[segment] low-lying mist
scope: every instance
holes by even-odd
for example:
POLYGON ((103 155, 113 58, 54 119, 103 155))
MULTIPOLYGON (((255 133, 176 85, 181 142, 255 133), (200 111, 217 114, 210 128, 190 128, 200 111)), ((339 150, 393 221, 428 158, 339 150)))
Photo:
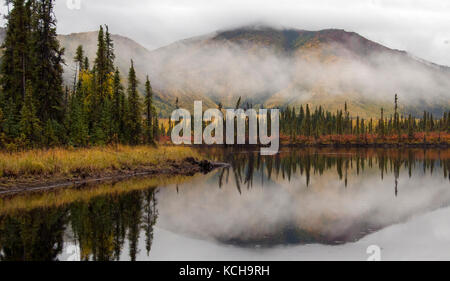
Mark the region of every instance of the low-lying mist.
MULTIPOLYGON (((421 115, 423 110, 428 110, 438 115, 450 109, 450 68, 438 66, 412 57, 404 52, 389 49, 351 33, 335 31, 346 40, 341 42, 333 37, 324 42, 319 39, 308 39, 301 43, 284 42, 290 36, 280 30, 272 29, 262 36, 251 30, 236 38, 224 38, 217 33, 178 42, 150 52, 135 42, 122 36, 114 36, 117 63, 126 84, 125 78, 129 70, 130 59, 134 59, 137 73, 140 81, 145 81, 145 75, 149 75, 158 100, 167 108, 173 108, 176 98, 180 99, 181 106, 189 109, 193 108, 193 100, 202 99, 207 106, 216 106, 220 102, 229 107, 234 107, 238 98, 255 106, 278 107, 308 103, 312 106, 323 105, 326 109, 334 111, 342 108, 347 101, 352 114, 379 116, 380 107, 384 107, 386 112, 392 112, 394 95, 398 94, 400 101, 400 107, 403 112, 421 115)), ((65 80, 72 86, 74 69, 71 57, 79 42, 84 45, 91 62, 95 59, 96 41, 96 33, 85 33, 59 37, 67 51, 65 80)), ((140 91, 144 92, 142 82, 140 91)))
POLYGON ((201 94, 232 107, 239 96, 255 104, 270 106, 283 106, 289 104, 309 103, 316 104, 341 101, 343 106, 344 101, 363 103, 393 104, 394 94, 398 94, 402 105, 414 107, 439 106, 449 108, 450 71, 445 68, 423 63, 402 52, 397 51, 374 53, 368 56, 358 55, 339 44, 311 46, 290 51, 263 42, 238 44, 208 39, 191 42, 181 43, 153 52, 152 61, 146 66, 153 79, 154 84, 160 91, 179 95, 201 94))

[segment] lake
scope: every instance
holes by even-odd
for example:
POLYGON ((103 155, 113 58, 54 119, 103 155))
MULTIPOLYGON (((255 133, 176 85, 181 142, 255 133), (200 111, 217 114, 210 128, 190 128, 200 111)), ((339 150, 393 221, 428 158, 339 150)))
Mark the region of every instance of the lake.
POLYGON ((1 197, 0 202, 0 260, 280 260, 366 260, 379 250, 378 257, 384 260, 450 260, 450 149, 379 149, 283 148, 277 156, 260 156, 258 151, 238 149, 209 148, 200 151, 211 159, 231 164, 208 174, 189 177, 147 177, 48 191, 1 197))

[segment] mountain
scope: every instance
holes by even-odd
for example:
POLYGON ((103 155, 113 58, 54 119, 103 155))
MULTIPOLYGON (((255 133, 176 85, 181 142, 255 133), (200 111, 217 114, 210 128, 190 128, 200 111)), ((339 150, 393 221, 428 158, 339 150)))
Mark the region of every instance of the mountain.
POLYGON ((387 113, 392 113, 394 94, 399 94, 403 112, 412 112, 419 116, 425 109, 437 114, 449 109, 450 69, 415 58, 404 51, 394 50, 371 41, 355 33, 334 29, 318 31, 310 31, 291 29, 278 29, 262 26, 251 26, 230 30, 221 31, 204 36, 181 41, 151 52, 152 69, 148 70, 163 93, 189 96, 193 93, 207 97, 216 103, 220 102, 227 106, 233 106, 240 95, 244 98, 244 103, 268 107, 295 105, 309 103, 312 107, 323 105, 330 110, 342 109, 346 101, 352 113, 365 117, 379 116, 380 108, 384 107, 387 113))
MULTIPOLYGON (((313 107, 321 105, 332 111, 343 108, 344 102, 348 103, 351 113, 366 117, 377 117, 382 106, 388 114, 392 113, 394 94, 399 94, 402 111, 420 115, 423 110, 428 110, 438 115, 450 108, 450 69, 414 57, 403 51, 391 49, 369 40, 353 32, 335 29, 312 31, 293 29, 277 29, 265 26, 248 26, 217 32, 176 42, 165 47, 150 51, 131 39, 118 35, 113 35, 116 55, 116 62, 125 80, 131 59, 134 60, 139 80, 144 83, 146 74, 150 76, 156 95, 157 108, 167 117, 174 108, 175 100, 179 98, 181 107, 192 109, 194 100, 202 100, 205 108, 215 108, 219 103, 232 108, 241 95, 244 104, 249 103, 256 107, 260 106, 271 107, 296 106, 307 103, 313 107)), ((77 45, 83 45, 91 62, 95 59, 97 36, 96 31, 58 36, 61 44, 66 50, 65 80, 69 83, 73 80, 74 69, 73 58, 77 45)))
MULTIPOLYGON (((146 75, 150 75, 151 82, 155 92, 155 102, 158 109, 164 116, 169 116, 173 110, 176 99, 178 96, 181 105, 192 104, 190 108, 193 108, 193 99, 204 101, 205 106, 216 108, 217 105, 209 99, 191 92, 188 96, 178 94, 176 88, 168 91, 161 84, 157 82, 153 75, 155 71, 151 62, 154 61, 154 54, 139 44, 132 40, 123 36, 117 35, 112 35, 116 57, 115 62, 121 73, 125 86, 130 64, 130 60, 133 59, 140 84, 140 92, 144 93, 144 83, 146 79, 146 75)), ((96 57, 98 32, 86 32, 84 33, 75 33, 67 35, 59 35, 58 38, 62 46, 66 49, 65 54, 67 66, 65 68, 65 81, 72 83, 75 71, 75 65, 73 61, 76 49, 79 45, 83 45, 84 50, 92 65, 96 57)))
MULTIPOLYGON (((64 80, 70 85, 72 85, 76 68, 73 59, 75 56, 75 52, 78 46, 82 44, 85 51, 85 55, 89 58, 92 67, 96 56, 98 32, 84 32, 82 33, 75 33, 67 35, 59 35, 58 38, 61 44, 61 46, 65 48, 65 57, 66 65, 64 69, 64 80)), ((115 62, 121 73, 124 85, 126 85, 126 79, 130 65, 130 60, 133 58, 138 66, 146 58, 150 57, 150 53, 147 49, 130 39, 119 35, 113 35, 116 58, 115 62)), ((166 114, 169 110, 168 104, 160 99, 158 94, 156 97, 156 106, 166 114)), ((139 78, 140 82, 144 82, 146 73, 141 66, 138 70, 139 78)), ((144 92, 143 83, 141 83, 141 92, 144 92)))

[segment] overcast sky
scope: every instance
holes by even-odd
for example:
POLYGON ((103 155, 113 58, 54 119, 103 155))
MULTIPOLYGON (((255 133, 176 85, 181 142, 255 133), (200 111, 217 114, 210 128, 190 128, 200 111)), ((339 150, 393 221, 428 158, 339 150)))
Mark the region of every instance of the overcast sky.
POLYGON ((280 26, 311 30, 318 30, 328 28, 338 28, 356 32, 372 40, 392 48, 405 50, 414 55, 439 64, 450 65, 450 0, 444 0, 125 0, 69 0, 69 2, 81 2, 81 9, 71 9, 66 0, 56 0, 56 14, 58 21, 58 32, 64 34, 75 32, 96 30, 100 24, 109 24, 111 32, 130 37, 151 50, 179 40, 235 26, 256 23, 265 23, 280 26))

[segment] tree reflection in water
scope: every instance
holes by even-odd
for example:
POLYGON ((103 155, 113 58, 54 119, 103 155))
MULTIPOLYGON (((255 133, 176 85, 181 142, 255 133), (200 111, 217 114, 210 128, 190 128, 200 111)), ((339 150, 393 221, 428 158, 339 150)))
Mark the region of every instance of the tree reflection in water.
MULTIPOLYGON (((81 260, 96 260, 100 261, 121 260, 125 256, 134 261, 142 250, 147 256, 151 256, 154 228, 158 219, 157 196, 159 186, 150 186, 137 190, 114 194, 103 195, 55 207, 54 206, 42 207, 25 211, 21 210, 0 214, 0 259, 4 261, 33 260, 56 260, 62 254, 65 243, 73 243, 79 247, 81 260), (145 248, 139 249, 139 239, 145 235, 145 248), (128 249, 128 253, 123 253, 123 249, 128 249)), ((289 181, 298 179, 298 175, 305 176, 306 186, 310 188, 312 176, 321 176, 326 171, 335 171, 339 179, 347 186, 350 173, 360 175, 367 169, 377 169, 382 180, 387 175, 394 175, 394 196, 401 196, 401 190, 398 189, 401 171, 406 171, 411 179, 419 170, 431 175, 437 171, 450 180, 450 150, 396 149, 288 149, 275 156, 270 157, 262 156, 257 152, 234 149, 211 148, 213 149, 201 149, 206 156, 214 160, 230 163, 229 167, 224 168, 217 172, 218 188, 223 188, 225 184, 234 183, 239 193, 252 189, 257 180, 263 185, 275 177, 289 181)), ((183 196, 177 185, 176 191, 179 196, 183 196)), ((118 182, 111 187, 122 184, 118 182)))
POLYGON ((59 207, 39 208, 25 212, 18 211, 8 215, 0 216, 0 245, 1 249, 0 256, 1 261, 40 260, 56 260, 58 255, 62 253, 64 239, 67 234, 66 230, 70 228, 72 237, 67 240, 74 240, 80 248, 81 259, 100 261, 120 260, 125 241, 129 240, 129 258, 134 261, 139 250, 137 245, 141 231, 145 234, 147 254, 150 254, 153 238, 153 228, 156 223, 158 215, 156 207, 157 203, 155 195, 158 190, 154 187, 150 187, 146 190, 97 197, 85 202, 75 202, 67 206, 59 207))
POLYGON ((212 148, 203 153, 209 158, 231 164, 222 170, 219 177, 219 187, 223 187, 224 179, 228 183, 231 170, 235 176, 234 180, 239 193, 243 192, 240 188, 245 185, 247 189, 251 189, 256 171, 260 171, 262 184, 266 177, 269 181, 274 174, 290 181, 294 174, 306 175, 306 185, 310 186, 311 175, 323 175, 324 171, 336 169, 339 179, 344 181, 346 187, 348 184, 348 175, 350 170, 355 170, 358 176, 367 168, 373 169, 376 164, 379 169, 381 179, 384 179, 386 173, 393 173, 396 179, 395 188, 396 192, 401 168, 408 169, 410 179, 413 175, 413 170, 419 167, 423 167, 423 173, 432 175, 436 165, 440 167, 445 178, 450 178, 450 150, 404 149, 331 149, 323 148, 287 149, 274 156, 262 156, 257 152, 251 152, 244 150, 212 148))

